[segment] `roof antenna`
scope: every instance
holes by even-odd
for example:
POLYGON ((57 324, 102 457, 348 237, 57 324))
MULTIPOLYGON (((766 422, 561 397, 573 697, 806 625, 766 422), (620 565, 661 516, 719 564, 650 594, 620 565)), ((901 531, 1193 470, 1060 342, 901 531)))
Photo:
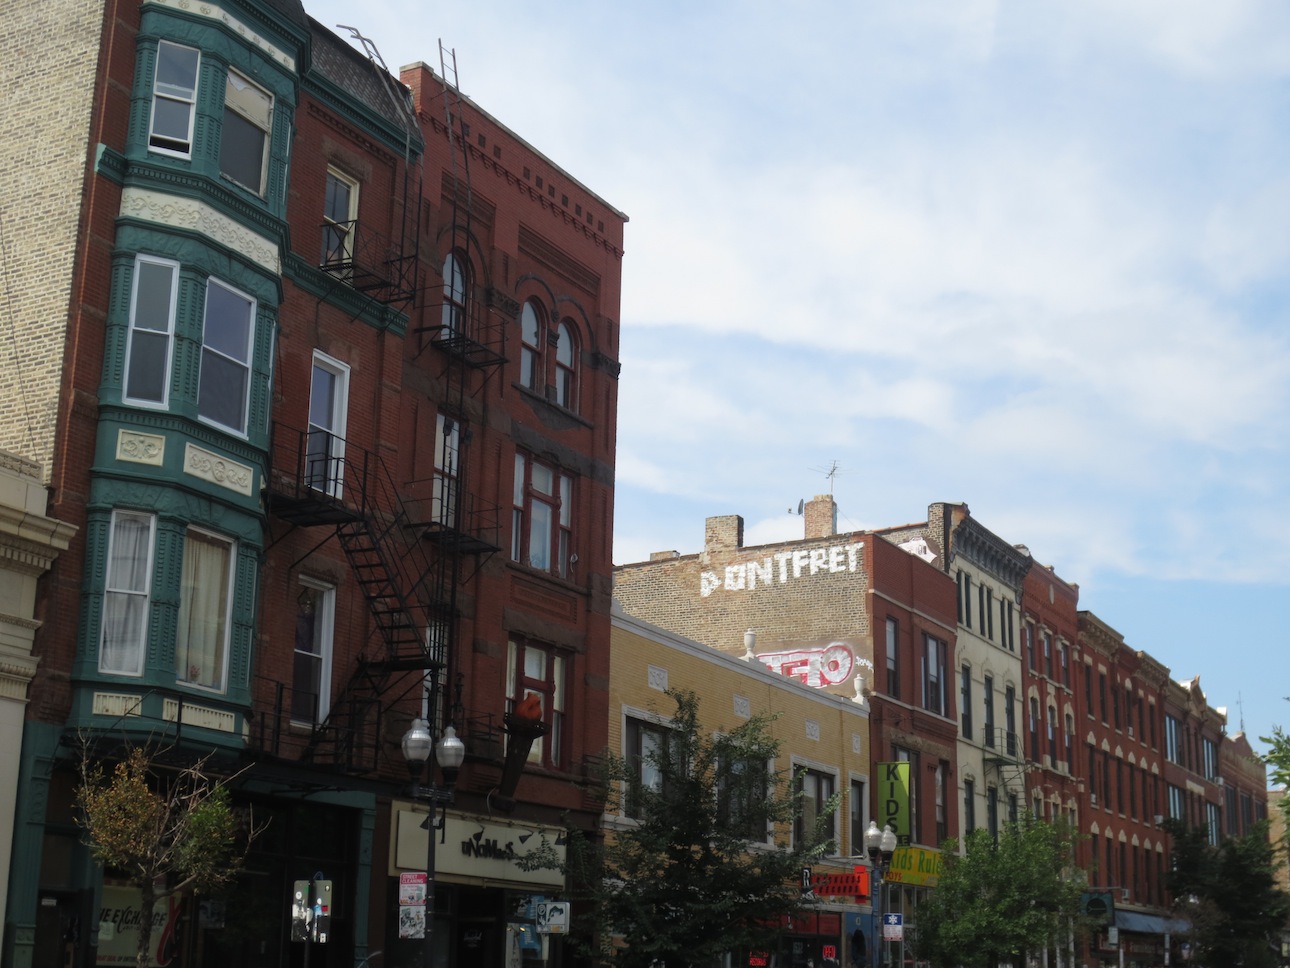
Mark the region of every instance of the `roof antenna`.
POLYGON ((840 474, 840 469, 838 461, 832 460, 827 467, 816 467, 811 469, 823 474, 829 482, 829 492, 831 498, 834 493, 834 486, 836 478, 840 474))

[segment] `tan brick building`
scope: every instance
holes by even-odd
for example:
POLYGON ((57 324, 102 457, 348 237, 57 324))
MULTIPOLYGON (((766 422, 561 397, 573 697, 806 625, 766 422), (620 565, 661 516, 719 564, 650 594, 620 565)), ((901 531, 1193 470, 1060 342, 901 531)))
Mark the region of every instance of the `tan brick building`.
MULTIPOLYGON (((693 690, 700 699, 699 714, 704 731, 729 731, 756 715, 775 715, 771 730, 781 747, 780 759, 771 765, 772 772, 804 770, 803 790, 812 809, 837 793, 841 802, 833 821, 837 850, 813 869, 817 883, 823 875, 852 873, 864 852, 862 834, 869 817, 867 802, 871 784, 868 701, 817 689, 775 672, 753 659, 740 658, 663 630, 615 610, 611 638, 613 653, 610 688, 609 747, 626 758, 641 754, 642 737, 667 728, 669 712, 676 709, 666 690, 693 690)), ((869 904, 852 897, 822 896, 816 914, 783 930, 778 965, 804 968, 809 957, 819 966, 828 955, 845 963, 855 931, 868 932, 869 904)), ((631 821, 619 814, 604 817, 608 829, 631 821)), ((788 829, 775 831, 772 840, 787 843, 794 833, 788 829)))

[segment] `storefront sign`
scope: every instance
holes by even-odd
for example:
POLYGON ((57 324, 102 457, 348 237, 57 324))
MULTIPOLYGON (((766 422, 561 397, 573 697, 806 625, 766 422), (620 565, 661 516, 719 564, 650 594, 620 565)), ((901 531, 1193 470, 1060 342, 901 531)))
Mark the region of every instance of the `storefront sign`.
MULTIPOLYGON (((100 910, 96 965, 136 965, 139 929, 142 919, 141 891, 137 887, 105 884, 102 890, 102 906, 100 910)), ((182 899, 173 895, 158 898, 153 908, 150 947, 148 965, 152 968, 164 968, 174 962, 179 948, 177 935, 182 907, 182 899)))
POLYGON ((938 883, 943 854, 938 850, 915 847, 904 847, 894 850, 891 863, 885 877, 888 882, 919 886, 935 887, 938 883))
MULTIPOLYGON (((436 869, 438 875, 458 875, 464 877, 484 877, 526 885, 560 888, 564 885, 563 865, 566 852, 563 829, 515 822, 498 822, 490 818, 448 813, 440 842, 436 846, 436 869), (533 870, 521 870, 520 860, 540 849, 550 853, 554 865, 533 870)), ((424 809, 414 811, 410 803, 397 801, 391 807, 395 811, 391 876, 404 872, 425 870, 428 832, 421 826, 426 816, 424 809)))
POLYGON ((909 794, 910 784, 910 763, 905 761, 895 762, 885 762, 877 764, 877 801, 879 814, 876 820, 879 826, 890 826, 901 844, 909 844, 911 836, 909 794))

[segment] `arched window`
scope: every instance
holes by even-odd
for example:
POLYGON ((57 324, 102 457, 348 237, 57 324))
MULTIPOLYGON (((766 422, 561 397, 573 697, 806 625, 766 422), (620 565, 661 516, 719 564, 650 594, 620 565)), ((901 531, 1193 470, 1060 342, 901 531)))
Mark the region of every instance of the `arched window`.
POLYGON ((559 324, 556 351, 556 381, 555 385, 556 403, 570 410, 575 409, 576 373, 575 367, 576 349, 571 325, 566 321, 559 324))
POLYGON ((451 252, 445 257, 443 268, 442 336, 446 338, 464 335, 467 309, 467 276, 463 261, 457 253, 451 252))
POLYGON ((521 320, 521 372, 520 381, 523 386, 540 392, 544 384, 544 376, 542 363, 540 314, 537 305, 531 300, 523 305, 521 320))

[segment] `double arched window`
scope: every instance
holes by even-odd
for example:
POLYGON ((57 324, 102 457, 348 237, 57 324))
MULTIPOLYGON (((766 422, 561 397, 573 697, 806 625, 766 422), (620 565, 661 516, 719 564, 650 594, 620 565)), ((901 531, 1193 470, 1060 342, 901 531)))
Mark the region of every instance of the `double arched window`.
POLYGON ((538 300, 528 300, 522 306, 520 320, 521 349, 519 383, 526 388, 540 394, 559 406, 569 410, 577 410, 578 370, 579 355, 575 325, 571 319, 565 319, 556 326, 553 335, 548 337, 547 316, 538 300), (549 353, 550 346, 554 346, 554 354, 549 353))

